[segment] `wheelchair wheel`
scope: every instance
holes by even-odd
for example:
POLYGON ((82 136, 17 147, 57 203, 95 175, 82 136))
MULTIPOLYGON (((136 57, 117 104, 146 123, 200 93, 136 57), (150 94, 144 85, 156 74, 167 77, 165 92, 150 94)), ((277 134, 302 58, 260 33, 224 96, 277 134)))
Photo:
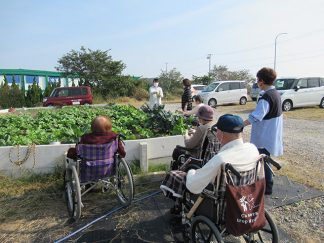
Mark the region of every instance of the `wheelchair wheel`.
POLYGON ((213 242, 217 242, 222 243, 224 242, 219 231, 216 226, 211 220, 204 216, 198 216, 193 218, 191 229, 191 239, 193 243, 200 242, 198 243, 204 242, 202 243, 213 242))
POLYGON ((119 201, 124 205, 129 205, 131 202, 133 198, 134 194, 134 188, 133 177, 129 166, 126 161, 122 158, 118 157, 117 161, 116 170, 116 181, 115 179, 116 185, 116 191, 119 201))
POLYGON ((265 209, 266 224, 263 229, 262 229, 257 232, 252 233, 244 235, 243 237, 245 240, 245 242, 253 243, 256 242, 265 242, 278 243, 279 241, 279 237, 278 230, 274 222, 270 216, 270 215, 265 209))
POLYGON ((77 220, 80 218, 81 214, 81 191, 79 179, 75 166, 71 166, 73 167, 66 169, 64 177, 65 187, 64 185, 65 191, 65 201, 66 199, 68 213, 70 218, 74 218, 72 219, 77 220))

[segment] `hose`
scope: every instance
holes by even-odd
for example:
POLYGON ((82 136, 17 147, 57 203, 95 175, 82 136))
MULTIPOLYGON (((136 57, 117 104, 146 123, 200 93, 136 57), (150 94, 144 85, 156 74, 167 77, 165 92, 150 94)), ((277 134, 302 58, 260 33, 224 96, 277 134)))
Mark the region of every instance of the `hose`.
MULTIPOLYGON (((59 243, 64 241, 70 238, 80 232, 89 227, 100 220, 105 218, 122 209, 126 208, 126 206, 120 206, 116 208, 115 208, 103 215, 99 217, 82 227, 66 236, 58 240, 54 241, 54 243, 59 243)), ((137 199, 132 202, 136 203, 146 199, 154 196, 162 192, 159 190, 150 194, 137 199)))

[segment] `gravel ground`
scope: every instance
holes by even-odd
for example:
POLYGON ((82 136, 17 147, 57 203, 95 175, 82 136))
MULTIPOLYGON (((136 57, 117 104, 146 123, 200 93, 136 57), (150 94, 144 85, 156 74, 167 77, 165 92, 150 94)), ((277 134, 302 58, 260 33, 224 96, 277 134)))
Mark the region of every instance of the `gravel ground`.
MULTIPOLYGON (((279 174, 288 176, 291 180, 308 185, 317 189, 324 190, 324 122, 320 121, 297 119, 293 119, 284 117, 284 155, 278 159, 283 163, 283 167, 279 174)), ((271 212, 279 226, 283 229, 297 242, 324 242, 324 197, 320 197, 273 209, 271 212)), ((226 113, 233 113, 239 115, 244 119, 246 119, 251 110, 245 109, 244 106, 220 106, 216 108, 215 123, 219 116, 226 113)), ((165 108, 172 111, 179 109, 179 104, 167 104, 165 108)), ((246 127, 244 137, 245 141, 249 141, 250 131, 250 127, 246 127)))

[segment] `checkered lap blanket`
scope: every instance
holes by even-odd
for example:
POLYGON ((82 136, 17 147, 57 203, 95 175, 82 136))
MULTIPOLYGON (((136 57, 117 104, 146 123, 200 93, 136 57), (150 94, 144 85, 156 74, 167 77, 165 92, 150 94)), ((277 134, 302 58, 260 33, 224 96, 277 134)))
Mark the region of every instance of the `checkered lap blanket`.
POLYGON ((170 198, 173 199, 177 198, 181 198, 186 187, 186 172, 177 170, 173 170, 168 173, 165 178, 162 182, 160 188, 163 192, 165 196, 170 198))
POLYGON ((80 176, 81 182, 96 180, 109 176, 114 174, 114 169, 115 165, 114 156, 117 150, 118 146, 118 141, 114 140, 113 142, 106 144, 79 144, 76 146, 77 154, 82 160, 80 164, 80 176))

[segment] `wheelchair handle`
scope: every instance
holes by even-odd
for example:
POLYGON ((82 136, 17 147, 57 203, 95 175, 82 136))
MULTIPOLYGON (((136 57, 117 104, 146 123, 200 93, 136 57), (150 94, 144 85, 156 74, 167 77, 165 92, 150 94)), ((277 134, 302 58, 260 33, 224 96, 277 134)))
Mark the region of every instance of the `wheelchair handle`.
POLYGON ((239 180, 241 177, 240 173, 235 169, 234 168, 231 164, 226 164, 225 167, 226 172, 228 170, 229 170, 236 176, 237 176, 239 180))
POLYGON ((280 170, 281 169, 281 165, 277 162, 272 159, 271 157, 267 156, 265 158, 265 162, 272 164, 277 170, 280 170))
POLYGON ((126 136, 122 134, 118 134, 118 138, 125 139, 126 139, 126 136))

